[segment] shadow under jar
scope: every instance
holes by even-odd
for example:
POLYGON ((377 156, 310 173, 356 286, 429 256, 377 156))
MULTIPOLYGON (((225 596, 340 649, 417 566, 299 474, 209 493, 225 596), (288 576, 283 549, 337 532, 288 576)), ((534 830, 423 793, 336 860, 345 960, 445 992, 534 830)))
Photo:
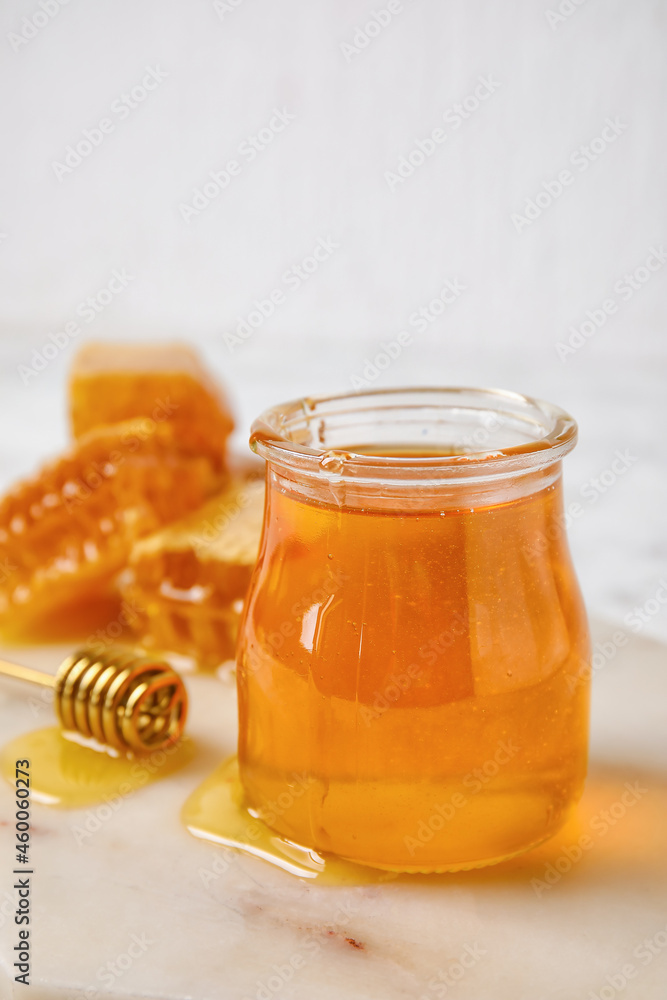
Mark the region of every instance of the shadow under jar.
POLYGON ((500 862, 547 839, 561 826, 583 790, 587 756, 590 647, 585 612, 567 546, 562 503, 561 460, 576 444, 576 423, 558 407, 510 392, 456 388, 423 388, 300 400, 266 411, 252 427, 251 447, 267 460, 267 495, 262 542, 241 628, 238 657, 240 775, 249 804, 278 833, 303 845, 376 867, 408 872, 451 871, 500 862))

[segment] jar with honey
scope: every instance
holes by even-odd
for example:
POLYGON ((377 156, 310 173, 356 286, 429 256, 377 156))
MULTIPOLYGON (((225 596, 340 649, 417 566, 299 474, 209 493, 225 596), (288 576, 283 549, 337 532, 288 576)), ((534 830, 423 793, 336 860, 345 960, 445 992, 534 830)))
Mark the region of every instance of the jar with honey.
POLYGON ((541 843, 561 827, 582 791, 587 757, 590 655, 586 615, 568 551, 562 500, 561 460, 577 443, 574 419, 553 405, 510 392, 459 388, 419 388, 304 399, 268 410, 253 424, 251 447, 267 460, 267 490, 262 542, 242 624, 238 651, 239 771, 249 808, 285 839, 366 865, 402 872, 452 871, 497 863, 541 843))

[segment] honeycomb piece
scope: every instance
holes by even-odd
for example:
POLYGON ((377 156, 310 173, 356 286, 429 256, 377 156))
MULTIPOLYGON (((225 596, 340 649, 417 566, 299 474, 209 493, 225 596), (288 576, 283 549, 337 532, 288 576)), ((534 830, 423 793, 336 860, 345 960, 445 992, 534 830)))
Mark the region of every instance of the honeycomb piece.
POLYGON ((112 577, 126 564, 133 541, 194 509, 220 489, 222 478, 209 457, 184 453, 178 448, 174 425, 143 418, 91 430, 64 456, 43 468, 37 476, 18 485, 0 501, 0 628, 7 634, 36 628, 39 619, 54 612, 88 602, 94 597, 109 594, 112 577))
POLYGON ((136 543, 131 553, 129 570, 121 578, 121 592, 138 616, 138 629, 145 645, 191 656, 204 668, 213 668, 234 654, 239 617, 258 551, 263 516, 264 482, 237 479, 220 494, 195 513, 136 543))
POLYGON ((179 446, 196 454, 212 455, 220 467, 224 461, 225 443, 234 425, 231 411, 222 391, 210 377, 191 348, 182 344, 149 344, 139 345, 93 342, 82 347, 75 358, 70 378, 70 397, 71 419, 74 435, 78 438, 94 427, 140 417, 150 418, 159 423, 170 422, 176 429, 179 446))

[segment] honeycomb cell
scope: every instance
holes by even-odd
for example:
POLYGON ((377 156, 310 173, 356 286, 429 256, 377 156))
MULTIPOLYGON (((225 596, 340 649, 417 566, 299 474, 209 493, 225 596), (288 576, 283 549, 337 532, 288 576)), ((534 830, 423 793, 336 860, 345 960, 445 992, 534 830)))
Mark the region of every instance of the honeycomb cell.
POLYGON ((209 454, 221 466, 224 462, 225 443, 233 427, 233 417, 223 392, 206 371, 195 352, 185 344, 125 344, 93 342, 83 346, 76 356, 70 376, 70 408, 73 433, 78 438, 95 427, 139 417, 149 418, 158 423, 169 422, 175 427, 180 448, 196 454, 209 454))
POLYGON ((177 429, 171 422, 158 423, 153 418, 140 418, 90 430, 63 456, 43 468, 35 477, 19 484, 0 501, 0 629, 6 634, 31 635, 45 617, 61 612, 74 620, 84 605, 111 593, 113 576, 126 564, 133 542, 198 507, 219 490, 223 481, 215 459, 182 449, 177 429))
POLYGON ((258 552, 261 531, 264 497, 264 482, 237 479, 198 511, 138 542, 133 546, 128 571, 121 576, 122 595, 138 615, 135 626, 145 646, 180 653, 193 657, 201 667, 211 669, 233 656, 240 614, 258 552))

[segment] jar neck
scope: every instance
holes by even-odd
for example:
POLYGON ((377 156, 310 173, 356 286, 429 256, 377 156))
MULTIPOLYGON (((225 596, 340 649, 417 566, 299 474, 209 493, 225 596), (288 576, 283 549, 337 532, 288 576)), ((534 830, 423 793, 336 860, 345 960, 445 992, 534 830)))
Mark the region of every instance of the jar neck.
POLYGON ((485 477, 473 475, 439 480, 407 478, 401 481, 393 477, 368 479, 351 477, 332 470, 322 469, 316 474, 309 470, 296 470, 271 461, 267 463, 267 487, 298 501, 329 507, 396 513, 471 510, 514 502, 536 494, 561 483, 563 463, 559 460, 535 469, 523 469, 485 477))
POLYGON ((549 403, 505 391, 451 387, 394 389, 297 400, 266 411, 252 426, 250 447, 267 460, 273 488, 310 502, 342 507, 387 510, 455 510, 511 502, 546 489, 560 478, 561 460, 576 444, 577 425, 568 414, 549 403))

